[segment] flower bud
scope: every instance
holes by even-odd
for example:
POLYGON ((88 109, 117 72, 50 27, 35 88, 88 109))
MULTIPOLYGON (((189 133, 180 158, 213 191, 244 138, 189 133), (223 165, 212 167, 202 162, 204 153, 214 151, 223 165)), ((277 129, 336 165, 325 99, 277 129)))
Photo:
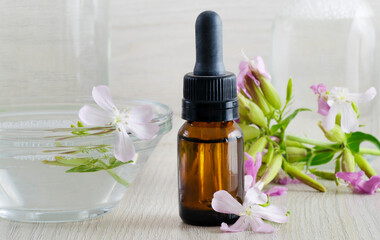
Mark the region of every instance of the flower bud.
POLYGON ((271 162, 269 161, 273 158, 274 150, 273 144, 270 141, 267 148, 267 152, 264 156, 263 154, 262 161, 262 163, 266 163, 264 164, 271 162))
POLYGON ((258 152, 263 152, 263 151, 267 144, 267 140, 266 137, 261 137, 258 139, 252 144, 247 153, 251 156, 256 156, 258 152))
POLYGON ((249 93, 252 97, 252 99, 260 108, 263 112, 265 116, 269 116, 271 113, 272 112, 270 107, 265 98, 263 94, 259 88, 250 77, 246 77, 246 80, 245 85, 249 93))
POLYGON ((358 165, 360 169, 364 171, 367 177, 370 178, 373 176, 377 175, 375 171, 364 157, 360 154, 355 154, 354 157, 355 161, 358 165))
POLYGON ((275 178, 279 171, 280 171, 283 159, 282 155, 281 154, 277 154, 268 162, 267 167, 263 175, 260 180, 263 184, 263 185, 267 185, 269 183, 275 178))
POLYGON ((292 97, 293 88, 292 85, 292 78, 289 78, 287 86, 286 99, 287 102, 291 102, 290 101, 292 97))
POLYGON ((326 190, 324 186, 317 181, 306 174, 300 170, 299 170, 291 165, 285 161, 284 162, 284 170, 288 173, 290 174, 297 179, 305 184, 309 185, 309 186, 322 192, 325 192, 326 190))
POLYGON ((328 180, 334 180, 336 179, 335 174, 336 173, 321 171, 319 171, 315 169, 309 169, 310 172, 318 177, 328 180))
POLYGON ((277 92, 273 86, 268 80, 263 77, 262 77, 260 78, 259 78, 261 90, 263 91, 265 97, 272 106, 276 109, 280 109, 282 105, 281 102, 280 98, 277 92))
POLYGON ((303 148, 307 148, 306 146, 299 142, 290 140, 285 140, 285 143, 286 147, 294 147, 303 148))
POLYGON ((239 125, 243 132, 244 136, 244 140, 247 141, 251 140, 260 136, 260 131, 256 126, 248 125, 243 123, 239 123, 239 125))
POLYGON ((304 148, 292 147, 288 147, 286 148, 287 154, 287 158, 288 162, 297 162, 302 160, 306 158, 304 157, 307 157, 308 153, 306 149, 304 148))
POLYGON ((317 124, 324 133, 325 137, 329 140, 333 142, 340 143, 345 143, 346 141, 346 136, 345 134, 339 125, 335 124, 335 126, 329 131, 326 130, 322 125, 321 121, 317 124))
POLYGON ((245 122, 250 121, 248 117, 248 111, 246 107, 239 107, 239 121, 241 122, 245 122))
POLYGON ((267 124, 265 117, 263 113, 259 107, 254 103, 243 96, 242 94, 238 93, 239 105, 247 110, 247 116, 250 121, 255 124, 261 127, 265 127, 267 124))
POLYGON ((349 149, 345 148, 344 150, 343 148, 343 153, 341 165, 342 165, 342 171, 345 172, 355 172, 355 168, 356 166, 353 154, 351 152, 349 149))

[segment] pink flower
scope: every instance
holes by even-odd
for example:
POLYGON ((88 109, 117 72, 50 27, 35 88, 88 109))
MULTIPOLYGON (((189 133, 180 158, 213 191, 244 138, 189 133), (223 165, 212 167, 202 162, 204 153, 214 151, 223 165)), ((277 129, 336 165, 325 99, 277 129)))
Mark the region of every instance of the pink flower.
POLYGON ((336 177, 344 180, 347 182, 349 182, 354 192, 358 193, 367 194, 374 194, 379 187, 380 189, 380 175, 373 176, 368 180, 366 181, 361 179, 364 174, 363 170, 358 172, 338 172, 336 173, 336 177))
POLYGON ((288 190, 286 187, 276 186, 269 189, 270 190, 263 192, 266 194, 271 197, 274 196, 280 196, 285 195, 287 194, 287 190, 288 190))
POLYGON ((245 195, 243 206, 226 191, 222 190, 215 192, 211 204, 213 209, 218 212, 228 214, 234 214, 240 216, 238 220, 233 225, 229 226, 225 223, 222 223, 221 230, 227 232, 235 232, 244 231, 247 227, 251 226, 252 230, 256 232, 270 233, 274 231, 273 227, 267 223, 264 222, 263 219, 279 223, 284 223, 288 221, 287 210, 283 207, 272 205, 267 205, 268 201, 267 195, 256 188, 250 188, 245 195))
POLYGON ((253 181, 252 184, 254 184, 256 183, 257 173, 262 163, 262 153, 258 152, 256 156, 256 163, 255 161, 252 156, 251 156, 247 153, 245 153, 245 155, 247 158, 247 159, 244 164, 245 170, 245 174, 248 175, 252 176, 253 181))
POLYGON ((328 113, 330 109, 330 107, 327 103, 325 97, 326 99, 326 94, 327 90, 325 85, 323 84, 319 84, 317 85, 313 85, 310 87, 318 97, 318 113, 324 116, 326 116, 328 113))
MULTIPOLYGON (((251 157, 248 153, 244 153, 247 158, 247 159, 244 164, 245 168, 245 183, 244 188, 247 192, 250 188, 256 187, 260 190, 262 190, 264 186, 260 181, 256 183, 257 174, 259 169, 260 169, 262 162, 262 153, 257 153, 256 158, 256 163, 255 161, 252 156, 251 157)), ((287 192, 287 188, 283 187, 274 187, 265 192, 269 196, 278 196, 285 195, 287 192)))
POLYGON ((260 83, 258 77, 264 77, 270 81, 271 77, 266 68, 264 62, 263 58, 260 56, 256 56, 255 58, 251 59, 248 58, 242 50, 242 53, 246 61, 242 61, 239 65, 239 71, 240 71, 237 77, 237 83, 238 89, 242 90, 247 94, 245 95, 250 96, 245 86, 245 77, 247 76, 252 79, 257 86, 260 87, 260 83))
POLYGON ((94 126, 111 126, 116 128, 116 142, 114 148, 114 152, 115 158, 123 162, 131 161, 135 155, 135 149, 132 141, 128 133, 130 132, 138 138, 143 139, 151 139, 155 137, 159 129, 158 125, 154 123, 151 123, 153 116, 152 108, 148 105, 144 105, 138 106, 130 110, 123 110, 121 111, 114 105, 110 91, 108 87, 103 85, 99 86, 95 86, 92 91, 93 99, 102 110, 86 105, 81 108, 79 112, 79 118, 85 125, 94 126))

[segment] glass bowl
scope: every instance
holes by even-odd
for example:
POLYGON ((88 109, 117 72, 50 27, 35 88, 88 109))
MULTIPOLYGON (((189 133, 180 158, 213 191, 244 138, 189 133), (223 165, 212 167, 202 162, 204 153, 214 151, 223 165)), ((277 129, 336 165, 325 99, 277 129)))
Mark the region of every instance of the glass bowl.
MULTIPOLYGON (((115 180, 110 173, 104 170, 92 172, 65 172, 75 166, 56 164, 57 159, 71 161, 77 159, 101 159, 112 154, 115 137, 115 133, 103 134, 108 129, 103 127, 79 128, 69 126, 77 125, 79 109, 85 104, 94 105, 93 99, 89 98, 66 99, 62 98, 41 98, 25 99, 16 99, 0 101, 3 103, 8 101, 7 105, 0 106, 0 217, 5 219, 28 222, 63 222, 84 220, 99 216, 108 212, 114 208, 125 194, 128 188, 115 180), (85 129, 87 134, 74 134, 85 129)), ((164 134, 171 130, 172 124, 172 112, 168 106, 152 101, 124 99, 120 98, 114 100, 116 106, 121 109, 147 104, 152 107, 154 114, 153 120, 160 126, 157 136, 151 140, 140 140, 132 136, 138 156, 135 163, 129 163, 112 169, 112 173, 116 174, 130 183, 134 180, 151 153, 164 134)))

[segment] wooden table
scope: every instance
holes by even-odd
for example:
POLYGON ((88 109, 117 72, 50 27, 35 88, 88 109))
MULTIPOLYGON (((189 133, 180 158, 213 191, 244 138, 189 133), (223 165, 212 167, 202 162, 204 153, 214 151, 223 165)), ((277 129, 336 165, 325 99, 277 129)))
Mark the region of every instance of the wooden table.
MULTIPOLYGON (((373 195, 364 195, 352 194, 350 190, 343 187, 337 188, 333 182, 321 181, 329 190, 325 193, 321 193, 301 184, 288 185, 288 195, 281 197, 272 197, 273 203, 286 204, 290 213, 290 221, 285 224, 274 224, 276 231, 272 234, 259 234, 248 231, 240 233, 222 233, 218 227, 197 227, 183 224, 178 214, 177 189, 176 134, 183 121, 176 115, 173 120, 173 130, 164 137, 137 178, 120 204, 115 210, 104 216, 92 220, 72 223, 42 224, 21 223, 4 220, 0 220, 0 240, 7 240, 26 239, 41 240, 70 239, 68 240, 111 239, 213 239, 344 239, 380 239, 380 193, 373 195)), ((376 163, 375 167, 380 173, 380 164, 376 163)))

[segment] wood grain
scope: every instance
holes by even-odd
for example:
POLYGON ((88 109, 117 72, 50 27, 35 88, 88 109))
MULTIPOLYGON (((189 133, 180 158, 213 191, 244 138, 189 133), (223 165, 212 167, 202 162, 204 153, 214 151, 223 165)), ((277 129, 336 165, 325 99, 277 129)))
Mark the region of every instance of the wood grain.
MULTIPOLYGON (((377 239, 380 234, 380 193, 373 195, 363 195, 353 194, 348 188, 342 187, 337 188, 333 182, 323 181, 328 190, 326 193, 320 193, 301 184, 288 185, 289 191, 285 197, 273 197, 272 202, 278 204, 285 204, 290 212, 290 221, 285 224, 274 224, 276 232, 272 234, 257 234, 250 231, 230 234, 221 232, 218 227, 197 227, 183 224, 178 216, 177 189, 176 135, 182 122, 177 115, 174 119, 173 130, 164 137, 118 207, 108 214, 102 217, 87 221, 72 223, 48 224, 33 224, 13 222, 5 220, 0 220, 0 239, 14 240, 32 239, 30 240, 55 239, 85 240, 134 239, 243 239, 249 238, 263 239, 377 239)), ((375 168, 380 172, 380 164, 376 163, 375 168)))

